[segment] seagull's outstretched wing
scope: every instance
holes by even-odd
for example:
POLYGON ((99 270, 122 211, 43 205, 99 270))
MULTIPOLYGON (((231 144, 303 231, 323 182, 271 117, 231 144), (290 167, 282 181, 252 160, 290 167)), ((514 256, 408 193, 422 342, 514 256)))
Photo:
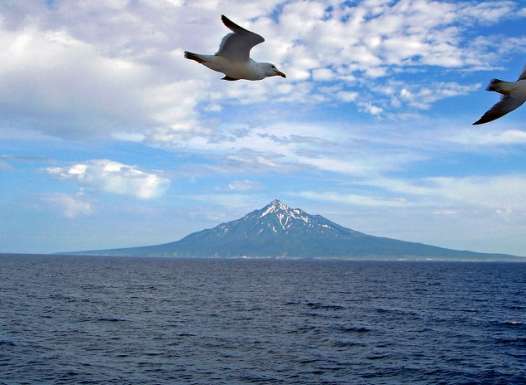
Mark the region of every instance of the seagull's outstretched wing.
POLYGON ((481 117, 478 121, 472 124, 477 125, 487 123, 497 119, 514 110, 523 104, 526 100, 522 98, 513 97, 509 95, 504 95, 498 103, 496 104, 481 117))
POLYGON ((241 27, 230 20, 226 16, 222 15, 222 22, 233 32, 226 35, 222 41, 219 50, 216 54, 218 56, 222 56, 230 60, 237 61, 248 61, 249 59, 251 49, 258 44, 264 42, 264 38, 257 34, 247 30, 241 27))
POLYGON ((526 80, 526 66, 525 66, 518 80, 526 80))

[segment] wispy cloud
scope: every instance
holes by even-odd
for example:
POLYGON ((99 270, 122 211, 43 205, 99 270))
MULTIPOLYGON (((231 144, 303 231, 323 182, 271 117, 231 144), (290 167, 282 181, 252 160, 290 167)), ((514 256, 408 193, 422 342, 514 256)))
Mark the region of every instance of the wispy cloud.
POLYGON ((247 210, 253 210, 259 200, 263 205, 266 201, 261 199, 261 197, 244 193, 215 193, 211 194, 194 194, 190 197, 186 197, 205 205, 219 206, 223 209, 222 214, 217 217, 234 219, 230 210, 236 210, 236 213, 245 214, 247 210), (227 212, 223 211, 228 208, 227 212))
POLYGON ((94 211, 92 203, 87 200, 81 193, 75 195, 71 195, 60 193, 53 193, 42 198, 44 202, 59 209, 64 216, 71 219, 75 218, 79 216, 84 216, 91 215, 94 211))
POLYGON ((306 191, 295 194, 304 198, 321 201, 325 201, 349 205, 367 207, 406 207, 410 205, 408 201, 402 198, 397 199, 377 197, 369 195, 350 194, 330 192, 323 192, 306 191))
POLYGON ((453 143, 455 143, 470 146, 481 146, 486 147, 506 145, 526 145, 526 132, 518 129, 507 129, 503 130, 491 129, 468 129, 470 130, 465 130, 454 133, 447 139, 453 143))
POLYGON ((436 102, 446 98, 469 94, 481 88, 481 84, 472 84, 464 85, 454 82, 436 82, 417 84, 410 82, 388 81, 386 84, 380 85, 376 88, 379 94, 383 94, 389 98, 389 105, 399 108, 409 106, 419 109, 424 110, 428 109, 436 102))
POLYGON ((438 208, 456 206, 462 208, 480 208, 496 210, 514 210, 522 213, 526 211, 526 202, 523 197, 526 190, 526 175, 520 174, 511 174, 495 176, 439 177, 431 177, 408 180, 392 178, 385 178, 364 180, 362 184, 382 189, 386 192, 397 194, 412 204, 438 208))
POLYGON ((261 188, 261 184, 259 182, 251 180, 243 179, 245 180, 237 180, 233 181, 228 184, 228 189, 231 191, 236 191, 243 192, 256 190, 261 188))

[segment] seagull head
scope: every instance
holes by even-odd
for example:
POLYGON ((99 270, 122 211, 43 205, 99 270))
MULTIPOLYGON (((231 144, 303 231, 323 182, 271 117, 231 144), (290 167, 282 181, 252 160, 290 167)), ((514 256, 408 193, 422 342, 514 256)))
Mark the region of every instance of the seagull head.
POLYGON ((270 63, 262 63, 263 69, 264 67, 265 75, 266 77, 279 76, 286 78, 286 74, 278 70, 275 65, 274 65, 270 63))

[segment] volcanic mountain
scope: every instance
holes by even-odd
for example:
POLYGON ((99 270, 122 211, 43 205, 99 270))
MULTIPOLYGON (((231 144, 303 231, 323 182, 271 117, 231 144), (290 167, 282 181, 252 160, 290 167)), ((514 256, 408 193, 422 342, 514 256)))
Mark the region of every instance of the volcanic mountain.
POLYGON ((277 257, 302 258, 319 258, 424 259, 459 259, 486 260, 513 259, 517 257, 454 250, 422 244, 368 235, 339 225, 319 215, 311 215, 298 208, 291 208, 278 200, 275 200, 261 209, 253 211, 242 218, 191 234, 175 242, 151 246, 105 250, 78 252, 73 254, 94 255, 154 256, 191 257, 277 257))

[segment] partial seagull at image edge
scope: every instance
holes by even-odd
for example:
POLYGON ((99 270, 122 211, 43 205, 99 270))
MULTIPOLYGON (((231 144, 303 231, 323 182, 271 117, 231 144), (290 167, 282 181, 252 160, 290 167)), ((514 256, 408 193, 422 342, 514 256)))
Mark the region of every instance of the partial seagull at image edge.
POLYGON ((219 50, 216 54, 212 55, 197 54, 192 52, 186 51, 184 53, 185 58, 195 61, 217 72, 221 72, 226 76, 221 79, 232 81, 243 79, 248 80, 261 80, 267 77, 277 76, 286 77, 284 73, 280 71, 271 63, 260 63, 256 62, 250 58, 250 52, 253 47, 265 41, 263 37, 257 34, 247 30, 232 21, 222 14, 221 18, 223 22, 232 32, 226 35, 222 40, 219 50))
POLYGON ((478 125, 490 122, 495 120, 520 107, 526 100, 526 67, 524 67, 523 71, 519 78, 516 82, 508 82, 497 79, 493 79, 488 86, 486 90, 489 91, 494 91, 502 94, 501 100, 489 110, 476 122, 472 125, 478 125))

